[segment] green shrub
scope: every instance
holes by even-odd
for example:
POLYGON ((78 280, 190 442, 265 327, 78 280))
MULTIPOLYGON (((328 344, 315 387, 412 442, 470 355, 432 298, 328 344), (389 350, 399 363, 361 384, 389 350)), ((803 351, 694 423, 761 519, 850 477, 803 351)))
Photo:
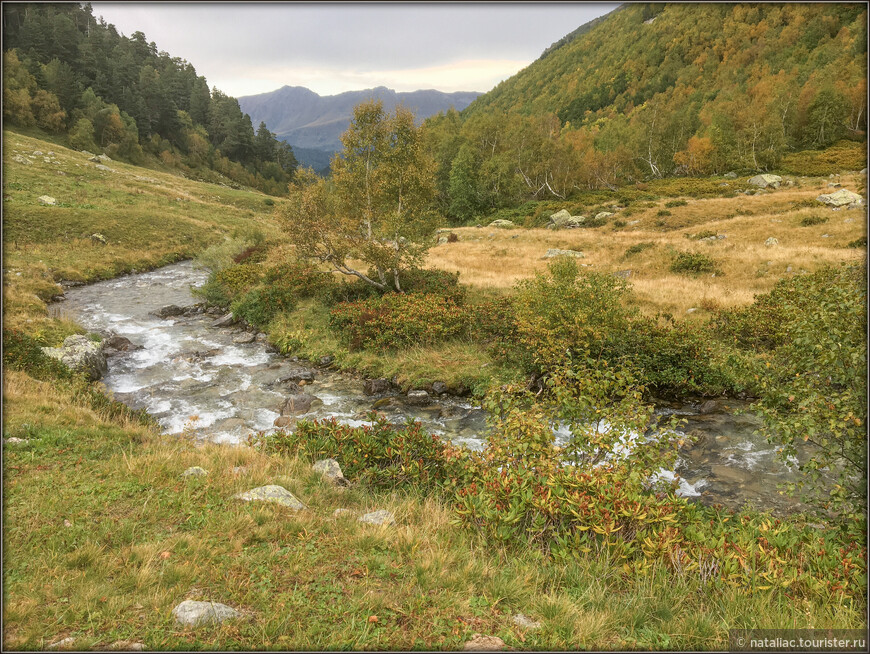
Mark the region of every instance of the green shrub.
POLYGON ((670 208, 678 207, 683 206, 687 206, 688 202, 686 200, 679 199, 675 200, 667 201, 664 205, 665 207, 670 208))
POLYGON ((264 438, 265 449, 272 453, 303 456, 312 461, 325 458, 336 458, 346 479, 379 489, 417 488, 429 493, 433 491, 449 492, 458 485, 463 485, 473 470, 467 463, 467 451, 458 449, 435 435, 431 435, 423 431, 420 424, 410 422, 402 426, 393 425, 382 415, 370 414, 371 425, 355 427, 337 423, 334 419, 319 421, 299 421, 292 433, 277 432, 264 438))
POLYGON ((459 272, 451 273, 446 271, 414 268, 403 272, 400 276, 400 282, 404 291, 410 293, 435 295, 452 301, 457 304, 463 304, 465 297, 465 289, 459 285, 459 272))
POLYGON ((618 219, 614 221, 613 226, 614 228, 619 229, 623 228, 627 226, 627 222, 623 220, 619 219, 618 219))
POLYGON ((553 366, 577 359, 594 358, 609 350, 621 337, 635 311, 627 306, 629 287, 625 280, 610 274, 594 273, 581 273, 575 260, 566 256, 553 260, 546 273, 539 273, 532 279, 518 282, 513 300, 514 309, 515 336, 506 346, 508 356, 512 363, 529 372, 544 372, 553 366))
POLYGON ((673 214, 669 211, 665 209, 660 209, 656 214, 657 217, 667 217, 672 215, 673 214))
POLYGON ((404 294, 393 293, 382 296, 361 301, 341 303, 335 306, 330 313, 330 325, 339 331, 353 348, 371 348, 381 350, 423 344, 431 344, 458 336, 463 333, 470 321, 470 317, 467 311, 450 299, 436 295, 409 293, 404 294))
POLYGON ((633 245, 626 249, 624 256, 626 258, 642 252, 648 249, 655 247, 655 244, 651 242, 642 242, 633 245))
POLYGON ((40 343, 27 333, 13 329, 3 329, 3 363, 4 369, 19 370, 26 372, 32 377, 39 380, 58 379, 70 379, 74 373, 58 360, 48 356, 42 352, 40 343))
POLYGON ((701 240, 706 238, 715 237, 717 236, 717 232, 709 230, 705 230, 695 234, 686 234, 686 238, 693 240, 701 240))
POLYGON ((853 248, 867 248, 867 239, 866 235, 852 241, 848 245, 848 247, 853 248))
POLYGON ((292 289, 281 286, 261 286, 248 291, 245 295, 233 302, 231 307, 234 317, 242 319, 264 331, 268 325, 277 314, 292 311, 296 305, 296 296, 292 289))
POLYGON ((263 274, 263 285, 281 288, 284 294, 293 296, 297 299, 310 298, 317 298, 324 299, 332 297, 340 283, 332 272, 324 272, 309 263, 302 261, 294 261, 280 264, 269 268, 263 274))
POLYGON ((677 274, 682 274, 695 275, 707 273, 718 273, 716 262, 710 257, 702 253, 681 252, 676 255, 670 266, 670 271, 677 274))
POLYGON ((800 225, 805 227, 808 226, 812 226, 827 223, 830 217, 816 214, 815 214, 802 217, 800 221, 800 225))

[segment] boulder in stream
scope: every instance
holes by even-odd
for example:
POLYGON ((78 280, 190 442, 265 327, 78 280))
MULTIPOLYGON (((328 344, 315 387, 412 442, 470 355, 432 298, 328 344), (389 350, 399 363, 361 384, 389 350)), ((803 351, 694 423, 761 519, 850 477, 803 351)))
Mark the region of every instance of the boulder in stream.
POLYGON ((375 395, 387 392, 391 389, 391 384, 388 380, 380 378, 381 379, 368 379, 363 382, 363 392, 368 396, 375 395))
POLYGON ((181 307, 174 305, 167 305, 153 312, 153 315, 163 319, 171 317, 181 316, 185 313, 186 309, 185 307, 181 307))
POLYGON ((217 328, 230 326, 236 322, 231 311, 213 322, 211 326, 217 328))
POLYGON ((305 393, 293 394, 285 400, 280 409, 281 416, 304 414, 308 412, 316 404, 322 404, 322 401, 314 396, 305 393))

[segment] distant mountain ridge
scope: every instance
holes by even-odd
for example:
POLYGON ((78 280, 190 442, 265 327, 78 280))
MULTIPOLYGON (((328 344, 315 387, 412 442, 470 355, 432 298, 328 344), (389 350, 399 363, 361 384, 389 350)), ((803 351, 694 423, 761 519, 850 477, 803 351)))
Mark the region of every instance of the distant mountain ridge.
POLYGON ((392 111, 397 105, 402 104, 414 112, 419 121, 453 107, 458 111, 462 110, 482 93, 476 92, 461 92, 447 93, 435 90, 421 90, 410 92, 397 92, 383 86, 359 91, 352 91, 330 96, 322 96, 304 87, 294 86, 286 86, 271 92, 237 98, 242 111, 250 116, 255 128, 262 121, 278 138, 286 141, 298 150, 297 157, 301 162, 319 169, 322 158, 315 151, 330 154, 341 149, 340 136, 348 127, 354 106, 367 99, 377 99, 383 101, 385 110, 392 111))

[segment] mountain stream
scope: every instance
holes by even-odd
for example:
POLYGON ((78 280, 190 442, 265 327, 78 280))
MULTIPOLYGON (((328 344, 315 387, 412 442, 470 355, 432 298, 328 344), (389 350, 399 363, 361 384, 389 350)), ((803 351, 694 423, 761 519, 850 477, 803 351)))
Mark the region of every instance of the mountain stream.
MULTIPOLYGON (((253 335, 238 326, 215 327, 216 316, 197 312, 162 319, 153 313, 168 305, 188 307, 198 303, 190 289, 205 283, 208 273, 184 261, 149 272, 67 289, 64 301, 52 306, 55 313, 72 319, 90 331, 127 337, 137 348, 110 356, 108 370, 102 381, 109 393, 117 400, 153 415, 167 434, 188 433, 196 438, 221 443, 243 443, 251 433, 270 431, 293 384, 289 379, 314 378, 302 389, 320 400, 303 418, 312 419, 332 418, 354 426, 366 424, 366 415, 377 402, 377 410, 397 423, 409 418, 420 421, 427 430, 466 448, 485 448, 486 418, 484 411, 463 398, 436 396, 426 405, 417 405, 395 390, 370 397, 363 392, 361 379, 279 354, 260 336, 249 342, 253 335)), ((702 412, 693 404, 657 408, 659 414, 676 414, 687 421, 679 430, 699 437, 695 445, 681 449, 675 470, 662 473, 667 477, 679 474, 679 494, 702 501, 738 508, 748 501, 755 508, 785 513, 801 507, 795 500, 780 494, 775 486, 796 474, 778 460, 774 447, 756 432, 761 420, 746 410, 746 402, 722 400, 702 412)), ((557 442, 568 436, 561 429, 555 433, 557 442)))

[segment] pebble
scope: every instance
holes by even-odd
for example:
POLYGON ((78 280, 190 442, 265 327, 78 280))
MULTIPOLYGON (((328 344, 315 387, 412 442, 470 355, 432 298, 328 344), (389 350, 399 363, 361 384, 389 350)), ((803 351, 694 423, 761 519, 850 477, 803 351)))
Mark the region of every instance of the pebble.
POLYGON ((75 641, 75 638, 71 637, 68 637, 61 640, 46 646, 46 649, 63 649, 71 647, 75 641))

